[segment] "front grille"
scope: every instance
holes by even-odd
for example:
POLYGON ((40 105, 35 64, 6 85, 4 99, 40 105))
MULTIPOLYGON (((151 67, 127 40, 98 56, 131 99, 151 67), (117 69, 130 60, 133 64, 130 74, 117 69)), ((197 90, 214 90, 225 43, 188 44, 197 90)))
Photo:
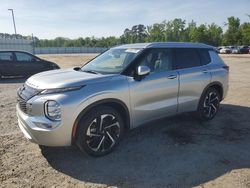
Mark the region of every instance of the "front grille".
POLYGON ((27 113, 27 105, 26 107, 27 101, 23 99, 18 95, 17 99, 18 103, 19 106, 21 110, 25 113, 27 113))
POLYGON ((26 83, 20 88, 19 89, 17 93, 17 98, 18 104, 20 108, 23 112, 27 114, 27 101, 36 95, 40 93, 41 90, 34 88, 30 86, 29 87, 26 83))

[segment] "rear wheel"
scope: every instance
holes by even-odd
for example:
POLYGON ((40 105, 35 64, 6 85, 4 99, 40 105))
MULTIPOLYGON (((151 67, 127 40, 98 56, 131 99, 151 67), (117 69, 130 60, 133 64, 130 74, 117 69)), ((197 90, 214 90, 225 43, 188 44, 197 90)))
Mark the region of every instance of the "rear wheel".
POLYGON ((124 129, 124 124, 122 118, 118 112, 114 109, 110 107, 101 106, 94 109, 80 120, 78 127, 77 134, 77 145, 80 149, 80 150, 85 152, 90 155, 95 156, 102 156, 107 154, 114 150, 120 141, 123 135, 124 129))
POLYGON ((202 120, 210 120, 214 118, 218 111, 219 110, 220 100, 221 97, 218 91, 214 88, 208 88, 208 89, 202 97, 200 101, 197 113, 198 113, 198 117, 202 120))

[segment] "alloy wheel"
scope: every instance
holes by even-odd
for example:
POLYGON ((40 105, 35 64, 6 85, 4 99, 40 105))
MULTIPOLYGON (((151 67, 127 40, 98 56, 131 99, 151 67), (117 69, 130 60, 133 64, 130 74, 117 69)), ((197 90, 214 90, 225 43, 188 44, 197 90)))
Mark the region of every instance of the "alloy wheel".
POLYGON ((87 129, 86 134, 86 143, 90 150, 94 152, 99 152, 103 153, 107 151, 112 149, 118 140, 120 136, 120 125, 118 120, 114 115, 110 114, 103 114, 99 116, 92 120, 87 129))
POLYGON ((203 112, 206 117, 210 119, 214 117, 216 114, 218 110, 220 101, 219 97, 217 93, 213 91, 212 91, 208 93, 207 94, 204 101, 203 108, 203 112))

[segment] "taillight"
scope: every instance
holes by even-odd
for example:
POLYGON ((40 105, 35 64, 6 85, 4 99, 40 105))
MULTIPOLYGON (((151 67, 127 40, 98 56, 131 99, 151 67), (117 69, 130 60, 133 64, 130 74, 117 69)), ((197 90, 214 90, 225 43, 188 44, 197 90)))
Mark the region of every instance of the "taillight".
POLYGON ((228 71, 229 71, 229 66, 228 65, 224 65, 222 68, 228 71))

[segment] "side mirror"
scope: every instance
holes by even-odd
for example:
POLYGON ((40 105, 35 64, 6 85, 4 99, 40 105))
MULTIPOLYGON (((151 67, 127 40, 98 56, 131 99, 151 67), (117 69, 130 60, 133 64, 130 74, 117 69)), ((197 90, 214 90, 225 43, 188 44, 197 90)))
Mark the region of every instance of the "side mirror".
POLYGON ((74 67, 73 70, 78 71, 82 68, 79 67, 74 67))
POLYGON ((137 68, 137 72, 136 72, 138 76, 145 76, 149 74, 150 72, 150 68, 147 66, 140 66, 137 68))

